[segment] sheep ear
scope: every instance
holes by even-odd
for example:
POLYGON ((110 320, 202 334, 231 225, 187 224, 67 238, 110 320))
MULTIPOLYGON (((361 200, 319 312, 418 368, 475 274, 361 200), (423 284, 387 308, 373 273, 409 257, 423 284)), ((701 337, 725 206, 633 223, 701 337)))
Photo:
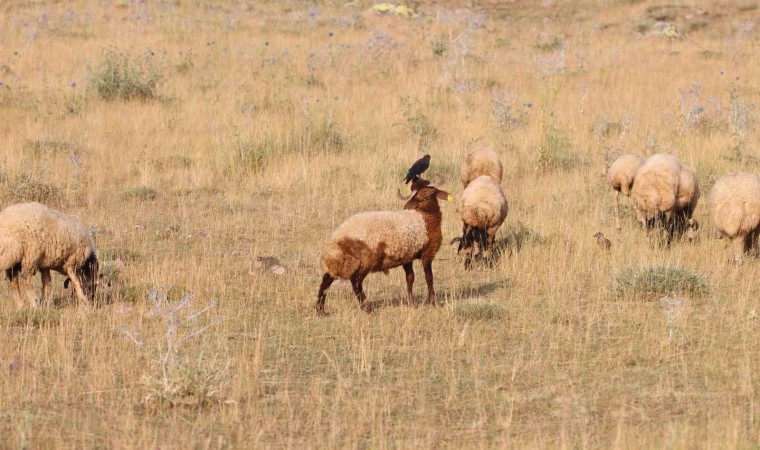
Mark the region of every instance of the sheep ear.
POLYGON ((439 190, 437 190, 436 195, 440 200, 450 201, 453 200, 453 196, 445 191, 439 190))
POLYGON ((411 210, 416 209, 417 205, 418 205, 418 201, 416 197, 417 191, 415 190, 414 192, 413 190, 410 199, 408 200, 404 206, 405 211, 406 210, 411 210))

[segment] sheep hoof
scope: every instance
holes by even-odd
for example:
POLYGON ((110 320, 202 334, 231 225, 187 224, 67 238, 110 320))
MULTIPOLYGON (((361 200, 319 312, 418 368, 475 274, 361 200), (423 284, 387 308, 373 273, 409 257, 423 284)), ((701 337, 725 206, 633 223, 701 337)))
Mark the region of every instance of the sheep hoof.
POLYGON ((319 307, 318 305, 315 309, 318 316, 322 317, 326 317, 330 315, 325 311, 324 307, 319 307))

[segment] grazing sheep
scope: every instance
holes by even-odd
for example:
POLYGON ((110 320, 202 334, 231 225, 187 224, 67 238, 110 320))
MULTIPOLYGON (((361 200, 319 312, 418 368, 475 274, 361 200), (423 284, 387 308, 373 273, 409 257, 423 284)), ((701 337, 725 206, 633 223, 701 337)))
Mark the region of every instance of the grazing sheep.
POLYGON ((711 218, 719 232, 733 241, 734 245, 734 261, 740 261, 746 252, 758 252, 758 237, 760 233, 760 177, 747 173, 730 173, 717 180, 711 191, 709 199, 711 218))
POLYGON ((488 253, 493 246, 496 233, 508 214, 508 203, 498 182, 490 176, 483 175, 476 178, 469 183, 459 199, 457 209, 463 220, 463 234, 459 241, 459 251, 466 249, 465 267, 470 268, 474 246, 477 241, 479 249, 479 257, 484 256, 484 250, 488 253))
POLYGON ((421 258, 427 284, 429 304, 437 304, 433 283, 432 262, 441 245, 441 211, 437 199, 449 199, 449 194, 439 189, 428 181, 417 178, 412 181, 412 192, 402 211, 380 211, 359 213, 349 218, 334 231, 329 242, 323 249, 321 263, 324 274, 319 290, 316 308, 318 314, 323 315, 327 290, 336 278, 350 280, 355 294, 364 310, 369 310, 362 286, 363 281, 369 273, 383 271, 402 266, 406 274, 408 306, 413 307, 412 288, 414 280, 413 261, 421 258))
POLYGON ((635 175, 638 169, 646 160, 642 157, 637 155, 625 154, 616 159, 609 168, 607 175, 607 179, 615 194, 615 212, 616 228, 619 229, 621 228, 619 217, 619 205, 620 201, 619 197, 621 193, 630 197, 631 189, 633 185, 635 175))
POLYGON ((680 173, 678 194, 676 200, 677 223, 676 224, 678 232, 681 233, 688 229, 692 229, 695 234, 699 226, 692 217, 694 211, 701 196, 701 193, 695 171, 690 167, 682 165, 680 173))
POLYGON ((18 306, 22 305, 23 297, 31 294, 32 306, 37 306, 37 300, 31 292, 31 278, 39 269, 42 280, 41 301, 44 305, 46 288, 50 281, 50 271, 55 270, 67 276, 65 287, 71 282, 79 300, 83 302, 94 299, 98 270, 98 262, 95 250, 88 228, 74 217, 34 202, 12 205, 0 211, 0 270, 5 270, 11 284, 18 306))
POLYGON ((693 169, 683 165, 677 157, 667 154, 655 154, 646 160, 636 172, 631 195, 637 214, 637 218, 649 232, 657 222, 669 231, 668 244, 676 231, 683 232, 686 224, 690 220, 700 195, 697 179, 693 169))
POLYGON ((490 175, 497 183, 501 183, 502 179, 503 169, 502 164, 498 155, 492 147, 485 146, 483 147, 478 147, 467 152, 460 170, 460 176, 463 186, 467 187, 470 182, 482 175, 490 175))

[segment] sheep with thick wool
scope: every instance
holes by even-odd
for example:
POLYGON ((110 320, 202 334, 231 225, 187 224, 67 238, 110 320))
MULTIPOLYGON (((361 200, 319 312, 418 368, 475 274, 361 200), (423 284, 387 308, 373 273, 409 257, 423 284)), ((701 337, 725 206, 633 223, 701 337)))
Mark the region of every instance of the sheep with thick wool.
POLYGON ((448 194, 426 180, 414 179, 412 183, 412 193, 402 211, 380 211, 359 213, 347 219, 333 232, 328 244, 324 247, 321 258, 321 266, 324 273, 319 290, 316 308, 318 314, 325 315, 326 291, 336 278, 350 280, 355 294, 362 307, 368 310, 362 284, 368 273, 383 271, 402 266, 406 275, 408 306, 413 307, 412 289, 414 280, 413 260, 421 259, 428 289, 428 303, 437 304, 433 281, 432 263, 441 245, 441 212, 438 199, 450 199, 448 194))
POLYGON ((503 168, 499 156, 493 148, 489 146, 481 146, 470 150, 466 154, 460 170, 460 176, 463 186, 467 187, 470 182, 483 175, 490 175, 497 183, 501 183, 503 174, 503 168))
POLYGON ((700 197, 700 191, 696 175, 693 169, 682 164, 677 157, 667 154, 655 154, 649 158, 640 166, 635 175, 631 195, 638 219, 649 232, 658 221, 663 228, 669 229, 668 243, 676 231, 682 231, 687 226, 694 226, 692 215, 700 197))
POLYGON ((498 182, 488 175, 483 175, 471 181, 463 191, 458 201, 457 209, 463 221, 463 233, 461 238, 456 238, 459 242, 459 251, 466 249, 465 267, 470 268, 475 245, 477 244, 480 257, 488 255, 493 247, 496 233, 508 215, 508 202, 498 182))
POLYGON ((720 233, 733 241, 734 249, 734 261, 740 261, 746 252, 758 252, 758 237, 760 233, 760 177, 747 173, 740 172, 727 174, 716 181, 710 193, 709 200, 711 218, 715 226, 720 233))
POLYGON ((49 271, 54 270, 68 276, 65 286, 71 283, 79 300, 83 302, 94 298, 98 273, 98 262, 94 245, 87 226, 74 217, 55 210, 36 202, 8 206, 0 212, 0 269, 5 271, 15 295, 18 307, 22 305, 24 297, 31 297, 33 306, 37 306, 37 300, 31 292, 31 279, 38 269, 42 278, 41 303, 45 303, 45 291, 51 279, 49 271))
POLYGON ((607 179, 614 192, 615 198, 615 212, 616 228, 620 229, 621 227, 619 216, 620 194, 630 197, 632 187, 634 183, 635 174, 641 165, 645 162, 645 158, 637 155, 625 154, 617 158, 610 167, 607 174, 607 179))

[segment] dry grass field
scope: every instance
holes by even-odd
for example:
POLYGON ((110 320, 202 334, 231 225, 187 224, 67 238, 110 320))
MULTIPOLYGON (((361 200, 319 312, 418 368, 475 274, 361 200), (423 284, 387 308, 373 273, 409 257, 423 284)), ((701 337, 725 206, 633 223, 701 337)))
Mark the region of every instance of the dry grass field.
POLYGON ((736 169, 760 174, 760 4, 756 1, 638 1, 634 0, 421 2, 413 19, 371 13, 372 2, 272 2, 191 0, 5 0, 0 8, 0 206, 34 199, 76 215, 92 226, 101 259, 100 307, 76 306, 54 274, 54 302, 39 309, 16 308, 6 282, 0 288, 0 447, 7 448, 610 448, 755 448, 760 441, 760 261, 731 264, 731 247, 716 237, 707 213, 707 193, 717 177, 736 169), (328 317, 318 317, 313 309, 320 280, 319 253, 334 228, 356 211, 401 209, 396 193, 410 164, 426 152, 433 156, 428 176, 441 180, 455 197, 462 192, 457 173, 465 150, 481 144, 494 145, 505 165, 503 187, 511 209, 498 237, 500 256, 467 272, 448 241, 462 231, 454 202, 442 203, 444 243, 433 266, 441 308, 421 304, 427 293, 421 268, 416 262, 416 309, 406 308, 403 269, 368 276, 364 289, 378 308, 371 316, 361 311, 348 283, 336 283, 327 294, 328 317), (695 215, 702 225, 698 242, 675 241, 669 248, 649 242, 625 198, 622 230, 615 231, 613 201, 603 174, 612 160, 621 153, 673 153, 695 168, 704 194, 695 215), (600 230, 612 240, 611 252, 599 249, 593 235, 600 230), (274 268, 258 257, 277 257, 274 268))

